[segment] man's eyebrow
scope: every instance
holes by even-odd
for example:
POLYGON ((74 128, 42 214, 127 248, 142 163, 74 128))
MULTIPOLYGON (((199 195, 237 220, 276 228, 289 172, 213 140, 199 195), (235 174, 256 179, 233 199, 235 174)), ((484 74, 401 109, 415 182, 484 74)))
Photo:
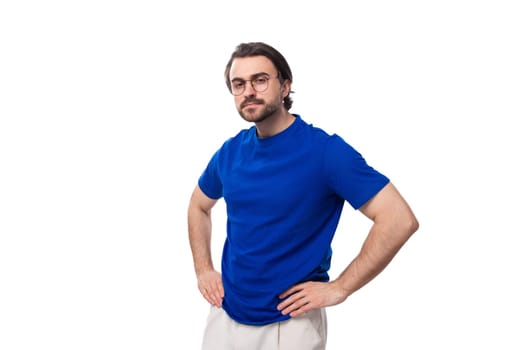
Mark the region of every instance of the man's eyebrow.
MULTIPOLYGON (((252 74, 248 80, 253 80, 251 79, 257 78, 261 76, 270 76, 270 74, 265 72, 257 72, 259 73, 252 74)), ((235 77, 230 80, 232 81, 243 80, 245 80, 239 77, 235 77)))

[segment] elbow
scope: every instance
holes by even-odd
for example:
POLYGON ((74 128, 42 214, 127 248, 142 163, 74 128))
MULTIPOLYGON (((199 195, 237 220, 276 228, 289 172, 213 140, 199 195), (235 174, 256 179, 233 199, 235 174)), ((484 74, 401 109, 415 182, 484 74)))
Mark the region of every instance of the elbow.
POLYGON ((419 228, 419 223, 417 219, 414 215, 412 215, 404 222, 406 222, 405 227, 406 231, 408 234, 410 236, 416 232, 419 228))
POLYGON ((419 228, 419 223, 417 219, 411 210, 407 209, 399 214, 395 220, 397 223, 396 231, 399 233, 399 236, 404 238, 405 240, 412 236, 419 228))

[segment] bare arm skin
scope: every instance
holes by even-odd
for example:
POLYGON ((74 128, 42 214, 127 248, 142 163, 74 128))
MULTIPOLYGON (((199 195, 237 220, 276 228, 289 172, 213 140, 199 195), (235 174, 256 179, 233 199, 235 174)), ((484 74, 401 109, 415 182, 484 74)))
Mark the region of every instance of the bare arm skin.
POLYGON ((188 225, 189 239, 193 257, 195 271, 198 283, 198 288, 205 299, 213 306, 221 307, 224 293, 221 274, 214 269, 211 253, 211 229, 212 225, 211 218, 211 210, 217 201, 206 196, 198 186, 196 186, 191 197, 188 209, 188 225))
POLYGON ((293 317, 301 315, 312 309, 335 305, 341 303, 352 294, 372 280, 386 267, 409 238, 419 227, 418 221, 409 206, 392 183, 390 183, 359 209, 363 214, 372 220, 373 224, 366 239, 359 253, 340 275, 337 279, 327 283, 323 282, 307 282, 296 285, 281 294, 279 298, 284 299, 277 308, 284 314, 289 314, 293 317))

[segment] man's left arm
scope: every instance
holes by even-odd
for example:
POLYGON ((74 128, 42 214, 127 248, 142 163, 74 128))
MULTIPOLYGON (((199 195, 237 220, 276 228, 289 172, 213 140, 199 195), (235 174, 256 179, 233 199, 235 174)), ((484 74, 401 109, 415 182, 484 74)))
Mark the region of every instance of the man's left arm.
POLYGON ((373 224, 367 236, 359 253, 354 259, 336 279, 331 282, 305 282, 294 286, 281 294, 279 298, 284 299, 277 308, 284 314, 289 314, 293 317, 301 315, 310 310, 339 304, 373 279, 386 267, 409 238, 418 229, 419 224, 412 210, 393 184, 389 183, 373 197, 359 209, 363 214, 372 220, 373 224))

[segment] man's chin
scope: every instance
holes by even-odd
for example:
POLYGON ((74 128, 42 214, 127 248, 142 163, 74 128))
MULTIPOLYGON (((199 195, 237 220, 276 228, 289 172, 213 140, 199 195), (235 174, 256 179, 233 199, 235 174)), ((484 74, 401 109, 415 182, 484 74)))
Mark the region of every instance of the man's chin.
POLYGON ((272 106, 255 105, 253 106, 249 106, 241 108, 239 112, 242 118, 249 122, 259 123, 269 118, 274 115, 278 108, 272 108, 272 106))
POLYGON ((241 117, 245 120, 249 122, 257 123, 262 121, 266 119, 267 117, 267 115, 262 115, 259 113, 252 113, 245 111, 241 112, 240 113, 241 117))

